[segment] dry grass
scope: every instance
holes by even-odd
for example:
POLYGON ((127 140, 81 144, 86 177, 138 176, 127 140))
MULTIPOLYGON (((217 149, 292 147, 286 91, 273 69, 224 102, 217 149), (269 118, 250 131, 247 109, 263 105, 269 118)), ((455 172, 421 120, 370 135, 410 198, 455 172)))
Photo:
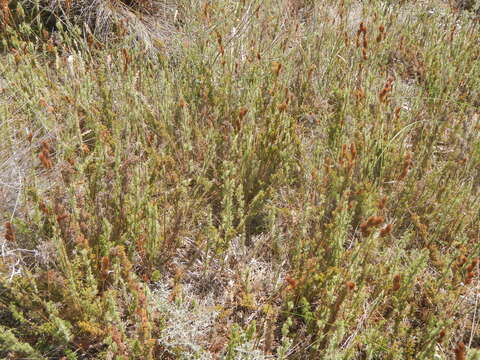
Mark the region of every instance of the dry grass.
MULTIPOLYGON (((15 26, 21 21, 27 20, 37 32, 37 36, 45 39, 52 32, 52 40, 59 45, 63 43, 62 35, 65 30, 71 35, 75 33, 91 45, 100 46, 112 44, 120 38, 128 37, 135 44, 139 44, 150 52, 155 52, 170 45, 170 40, 174 37, 179 37, 181 24, 184 20, 184 11, 179 1, 165 0, 149 0, 145 1, 75 0, 64 1, 48 0, 35 1, 29 0, 17 1, 10 12, 2 17, 4 26, 15 26)), ((77 46, 81 40, 76 40, 77 46)))

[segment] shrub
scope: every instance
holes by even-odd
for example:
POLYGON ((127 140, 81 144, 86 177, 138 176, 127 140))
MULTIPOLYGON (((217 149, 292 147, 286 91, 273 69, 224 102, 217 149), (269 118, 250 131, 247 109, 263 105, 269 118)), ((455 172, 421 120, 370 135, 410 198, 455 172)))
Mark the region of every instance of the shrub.
POLYGON ((116 39, 108 46, 92 46, 76 29, 58 30, 62 43, 56 44, 5 28, 10 33, 0 72, 8 85, 0 95, 0 158, 2 189, 8 201, 3 201, 0 285, 0 351, 1 357, 64 358, 281 359, 391 359, 474 358, 473 348, 478 344, 479 192, 480 146, 478 105, 480 82, 478 23, 471 12, 458 13, 442 2, 317 2, 284 2, 260 1, 193 3, 183 30, 187 36, 172 38, 176 50, 146 54, 143 46, 132 46, 130 37, 116 39))

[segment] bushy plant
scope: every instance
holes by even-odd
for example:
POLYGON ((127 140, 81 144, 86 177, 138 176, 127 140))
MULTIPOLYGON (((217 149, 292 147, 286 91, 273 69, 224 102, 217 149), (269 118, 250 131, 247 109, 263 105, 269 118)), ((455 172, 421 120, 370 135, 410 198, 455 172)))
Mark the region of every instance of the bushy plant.
MULTIPOLYGON (((114 359, 314 359, 474 359, 480 338, 478 312, 480 139, 478 135, 480 74, 478 22, 474 14, 435 0, 425 2, 281 1, 201 2, 182 6, 182 33, 170 37, 171 47, 152 53, 122 30, 122 16, 154 15, 156 2, 101 2, 15 3, 3 4, 4 53, 0 65, 0 136, 0 191, 4 240, 1 245, 0 310, 0 353, 3 358, 114 359), (101 17, 107 7, 113 17, 101 17)), ((143 23, 154 38, 156 29, 143 23)))

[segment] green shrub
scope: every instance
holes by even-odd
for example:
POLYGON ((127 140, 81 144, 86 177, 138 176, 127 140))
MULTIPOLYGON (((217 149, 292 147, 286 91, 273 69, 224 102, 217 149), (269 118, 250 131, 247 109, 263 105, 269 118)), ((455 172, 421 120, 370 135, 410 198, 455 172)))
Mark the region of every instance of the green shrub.
MULTIPOLYGON (((7 85, 0 90, 0 190, 4 239, 0 270, 0 353, 3 358, 132 359, 259 359, 273 357, 280 359, 388 359, 477 358, 474 349, 480 340, 477 305, 479 254, 478 236, 480 147, 478 103, 480 79, 478 23, 471 12, 457 13, 442 2, 334 2, 290 1, 283 4, 271 1, 181 3, 182 31, 169 39, 172 46, 153 54, 124 34, 114 13, 105 25, 95 20, 102 8, 80 7, 86 3, 72 1, 71 13, 40 3, 34 12, 22 2, 11 4, 12 18, 23 19, 1 27, 5 38, 0 74, 7 85), (88 28, 100 42, 96 45, 88 38, 88 28), (50 28, 48 16, 55 20, 55 29, 50 28)), ((138 16, 150 3, 115 2, 115 6, 138 16)))

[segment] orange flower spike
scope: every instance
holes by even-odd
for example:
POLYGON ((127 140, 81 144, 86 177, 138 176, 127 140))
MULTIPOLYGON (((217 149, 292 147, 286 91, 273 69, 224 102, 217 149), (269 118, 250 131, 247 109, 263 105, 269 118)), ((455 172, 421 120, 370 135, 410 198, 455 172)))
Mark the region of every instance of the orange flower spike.
POLYGON ((286 279, 286 281, 289 285, 292 288, 290 289, 294 289, 296 288, 298 284, 297 280, 296 280, 288 275, 287 274, 285 281, 286 279))
POLYGON ((367 220, 367 224, 369 227, 376 226, 377 226, 383 223, 384 222, 384 218, 380 216, 372 216, 367 220))
POLYGON ((395 275, 393 281, 393 285, 392 290, 395 292, 399 290, 401 286, 401 280, 402 278, 400 274, 396 274, 398 275, 395 275))
POLYGON ((384 196, 378 201, 377 206, 380 210, 383 210, 385 207, 387 199, 387 196, 384 196))
POLYGON ((352 291, 355 290, 356 286, 355 282, 351 281, 347 281, 345 284, 348 290, 352 291))
POLYGON ((6 230, 5 235, 5 240, 9 241, 10 242, 15 242, 16 238, 15 231, 11 222, 6 222, 4 226, 6 230))
POLYGON ((463 342, 459 342, 455 350, 455 360, 465 360, 466 358, 465 344, 463 342))
POLYGON ((357 155, 357 151, 356 146, 354 142, 353 141, 350 145, 350 152, 352 160, 354 160, 355 159, 357 155))

